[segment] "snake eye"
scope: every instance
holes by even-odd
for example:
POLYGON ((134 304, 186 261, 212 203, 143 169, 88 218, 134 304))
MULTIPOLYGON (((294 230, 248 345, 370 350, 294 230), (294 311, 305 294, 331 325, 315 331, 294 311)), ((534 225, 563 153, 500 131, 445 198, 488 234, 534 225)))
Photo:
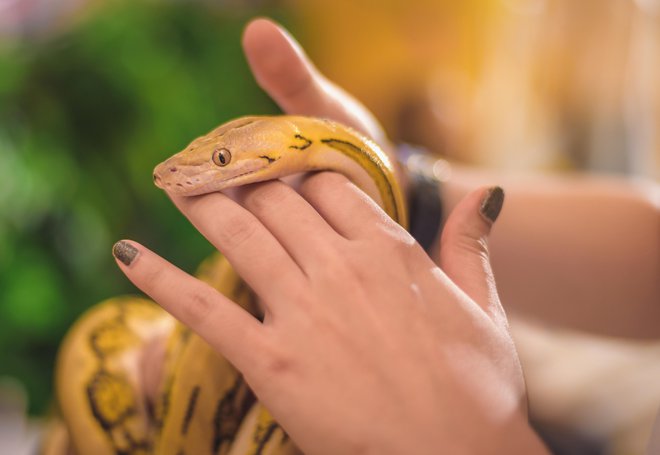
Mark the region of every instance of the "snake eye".
POLYGON ((228 149, 224 148, 218 148, 220 149, 215 149, 212 155, 212 161, 217 165, 222 167, 228 165, 231 160, 231 153, 228 149))

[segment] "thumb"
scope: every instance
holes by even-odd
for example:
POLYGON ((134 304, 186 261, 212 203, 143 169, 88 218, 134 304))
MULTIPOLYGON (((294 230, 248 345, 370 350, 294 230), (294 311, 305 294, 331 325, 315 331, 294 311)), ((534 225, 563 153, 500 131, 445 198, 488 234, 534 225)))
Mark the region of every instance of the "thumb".
POLYGON ((442 234, 440 244, 440 266, 449 278, 483 309, 492 317, 503 317, 503 310, 500 304, 489 258, 488 243, 488 238, 493 224, 499 215, 504 201, 504 193, 501 187, 480 188, 469 194, 454 208, 446 222, 442 234))

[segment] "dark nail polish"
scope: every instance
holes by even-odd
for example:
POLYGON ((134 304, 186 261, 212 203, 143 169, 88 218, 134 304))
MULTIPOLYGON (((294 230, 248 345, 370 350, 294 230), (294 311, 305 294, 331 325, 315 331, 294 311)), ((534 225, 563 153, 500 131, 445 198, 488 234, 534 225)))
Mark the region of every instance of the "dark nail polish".
POLYGON ((480 211, 481 215, 489 221, 489 222, 494 223, 498 217, 502 208, 504 200, 504 192, 502 188, 498 186, 489 189, 481 204, 480 211))
POLYGON ((127 242, 123 241, 118 241, 120 242, 115 243, 112 250, 113 255, 126 266, 130 265, 136 257, 138 253, 138 249, 133 246, 127 242))

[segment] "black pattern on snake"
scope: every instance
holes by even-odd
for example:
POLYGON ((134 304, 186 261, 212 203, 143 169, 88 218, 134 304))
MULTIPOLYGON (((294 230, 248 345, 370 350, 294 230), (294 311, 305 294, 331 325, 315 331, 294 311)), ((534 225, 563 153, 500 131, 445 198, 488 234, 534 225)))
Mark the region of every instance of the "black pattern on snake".
MULTIPOLYGON (((58 398, 72 443, 79 452, 107 455, 149 453, 164 455, 292 455, 300 452, 265 408, 257 401, 238 371, 199 337, 164 313, 158 306, 136 296, 102 302, 80 318, 65 339, 57 365, 58 398), (150 409, 140 382, 139 366, 148 351, 144 347, 164 325, 168 328, 161 333, 166 345, 160 383, 150 409)), ((351 129, 328 120, 295 116, 255 117, 237 119, 219 126, 158 166, 154 172, 156 185, 172 193, 187 196, 200 195, 240 185, 275 179, 302 172, 328 170, 342 173, 378 203, 387 214, 406 228, 405 203, 396 182, 391 160, 373 142, 351 129), (213 154, 222 149, 232 151, 220 165, 213 160, 213 154)), ((253 294, 224 257, 216 254, 201 265, 196 275, 261 320, 264 314, 256 307, 253 294)))

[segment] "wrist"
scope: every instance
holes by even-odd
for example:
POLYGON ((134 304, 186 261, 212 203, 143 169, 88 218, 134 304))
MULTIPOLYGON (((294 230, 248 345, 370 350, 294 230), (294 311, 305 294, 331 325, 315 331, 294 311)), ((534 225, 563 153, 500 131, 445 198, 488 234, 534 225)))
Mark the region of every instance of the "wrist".
POLYGON ((451 165, 445 160, 433 155, 424 148, 401 143, 398 148, 397 156, 402 172, 404 183, 402 183, 408 203, 409 211, 409 230, 421 246, 430 254, 436 241, 439 236, 444 218, 444 205, 440 194, 443 183, 449 179, 451 174, 451 165))
POLYGON ((467 431, 471 435, 465 434, 466 438, 462 439, 456 435, 446 435, 440 440, 424 442, 424 437, 403 441, 399 445, 393 444, 372 450, 367 450, 359 453, 376 454, 383 454, 410 453, 434 455, 440 453, 449 453, 459 455, 490 455, 513 454, 538 455, 547 455, 551 454, 539 436, 526 420, 507 429, 499 428, 488 430, 467 431))

